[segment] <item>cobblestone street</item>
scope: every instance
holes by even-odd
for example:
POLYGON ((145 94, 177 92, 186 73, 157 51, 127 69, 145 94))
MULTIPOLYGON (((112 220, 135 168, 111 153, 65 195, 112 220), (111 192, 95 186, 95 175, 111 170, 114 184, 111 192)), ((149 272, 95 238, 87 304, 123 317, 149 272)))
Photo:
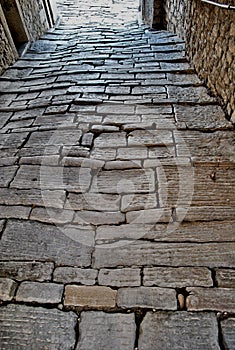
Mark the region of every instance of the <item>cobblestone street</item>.
POLYGON ((26 55, 9 68, 0 78, 0 239, 0 350, 235 350, 235 147, 235 136, 233 124, 229 122, 217 101, 199 79, 185 57, 185 44, 180 38, 170 32, 151 30, 140 22, 138 11, 139 2, 135 0, 98 0, 92 5, 85 1, 59 0, 60 22, 39 40, 32 44, 26 55))

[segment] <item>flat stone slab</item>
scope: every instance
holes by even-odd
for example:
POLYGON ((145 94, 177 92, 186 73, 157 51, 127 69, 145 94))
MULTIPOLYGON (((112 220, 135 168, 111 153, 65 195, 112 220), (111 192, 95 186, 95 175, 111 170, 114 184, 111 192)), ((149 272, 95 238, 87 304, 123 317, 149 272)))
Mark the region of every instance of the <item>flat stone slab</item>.
POLYGON ((111 286, 116 287, 125 287, 129 286, 133 287, 136 286, 140 286, 141 282, 140 269, 134 268, 125 268, 119 269, 115 268, 117 269, 102 269, 99 271, 98 280, 99 285, 111 286))
POLYGON ((17 291, 16 297, 16 301, 21 302, 27 302, 31 303, 33 302, 43 304, 56 304, 60 303, 62 298, 62 294, 64 289, 63 285, 52 283, 29 282, 25 282, 21 283, 17 291))
POLYGON ((206 268, 196 267, 182 267, 174 268, 166 267, 168 268, 162 267, 152 267, 144 269, 144 275, 143 280, 144 286, 153 286, 166 287, 181 288, 189 286, 195 286, 212 287, 213 283, 211 274, 210 270, 206 268))
POLYGON ((0 262, 0 277, 11 278, 18 281, 30 280, 31 281, 43 281, 50 280, 51 278, 54 267, 54 264, 49 262, 43 262, 45 263, 37 262, 25 262, 9 261, 7 262, 0 262))
POLYGON ((186 304, 188 311, 202 311, 206 310, 226 312, 235 312, 235 289, 223 288, 209 288, 205 289, 205 288, 196 287, 190 288, 190 287, 186 289, 191 294, 187 297, 186 304))
POLYGON ((123 314, 117 313, 113 314, 109 314, 102 312, 82 312, 79 327, 79 331, 80 335, 76 350, 106 350, 115 349, 121 350, 134 349, 136 327, 134 314, 123 314))
POLYGON ((65 313, 55 309, 45 309, 40 307, 36 308, 20 305, 11 304, 11 305, 1 307, 0 317, 1 325, 0 332, 2 349, 7 350, 23 350, 32 348, 37 349, 51 349, 60 350, 58 349, 68 350, 73 349, 75 345, 76 335, 75 328, 77 321, 77 315, 71 312, 65 313))
POLYGON ((232 350, 234 350, 235 348, 235 319, 233 318, 229 318, 231 319, 226 319, 221 322, 222 331, 223 337, 223 341, 227 349, 232 350))
POLYGON ((140 326, 139 350, 147 350, 155 348, 170 350, 172 349, 177 350, 185 349, 200 350, 205 349, 220 350, 220 347, 218 343, 218 332, 217 319, 213 313, 204 313, 168 312, 160 312, 154 313, 148 312, 140 326))
POLYGON ((177 104, 174 108, 178 127, 184 129, 203 130, 201 131, 208 130, 224 130, 228 129, 232 130, 233 128, 232 123, 226 120, 225 114, 220 106, 216 105, 202 106, 177 106, 177 104))
POLYGON ((176 310, 177 306, 176 293, 174 289, 167 288, 149 287, 137 287, 133 288, 121 288, 118 290, 117 301, 117 306, 124 308, 151 308, 165 310, 176 310))
POLYGON ((154 173, 152 169, 140 170, 134 169, 132 170, 124 170, 120 171, 116 170, 110 171, 100 171, 97 176, 97 178, 93 179, 93 186, 92 188, 93 192, 117 194, 120 193, 147 193, 155 191, 155 182, 154 173))
POLYGON ((64 305, 68 307, 89 308, 97 309, 106 308, 114 308, 116 304, 116 298, 117 292, 108 287, 96 286, 86 286, 70 285, 65 286, 65 294, 64 305))
POLYGON ((98 268, 103 267, 109 267, 124 266, 128 267, 135 266, 151 265, 177 267, 183 266, 226 267, 235 267, 235 256, 234 258, 235 243, 228 242, 214 243, 155 243, 138 240, 136 242, 124 240, 114 244, 115 249, 108 245, 95 248, 94 259, 94 267, 98 268))
POLYGON ((0 300, 3 301, 10 301, 13 299, 15 291, 17 287, 17 283, 13 280, 8 278, 0 278, 0 300))
POLYGON ((1 240, 0 255, 2 261, 19 261, 32 260, 36 259, 44 262, 49 260, 61 264, 75 266, 89 266, 91 263, 91 254, 92 248, 79 242, 90 243, 89 238, 85 236, 86 231, 73 228, 64 228, 64 229, 50 225, 42 224, 34 222, 14 221, 9 221, 4 232, 1 240))

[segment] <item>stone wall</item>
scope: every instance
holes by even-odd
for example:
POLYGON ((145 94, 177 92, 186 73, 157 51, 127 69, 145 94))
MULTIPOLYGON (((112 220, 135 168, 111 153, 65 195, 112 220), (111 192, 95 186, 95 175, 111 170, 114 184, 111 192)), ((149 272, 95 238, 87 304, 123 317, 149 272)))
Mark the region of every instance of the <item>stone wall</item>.
POLYGON ((31 41, 35 41, 36 40, 48 29, 48 25, 45 11, 41 0, 19 0, 19 1, 22 11, 24 18, 30 37, 31 41))
MULTIPOLYGON (((195 67, 198 74, 205 82, 213 94, 217 96, 224 106, 228 115, 235 122, 235 24, 235 12, 231 10, 223 9, 207 4, 201 2, 201 0, 165 0, 163 4, 165 20, 165 27, 171 31, 176 33, 186 40, 186 46, 188 57, 195 67)), ((233 1, 225 0, 219 2, 234 5, 233 1)))
POLYGON ((5 32, 4 28, 2 24, 2 18, 0 18, 0 74, 2 74, 5 69, 11 64, 15 61, 15 57, 11 47, 8 39, 5 32))

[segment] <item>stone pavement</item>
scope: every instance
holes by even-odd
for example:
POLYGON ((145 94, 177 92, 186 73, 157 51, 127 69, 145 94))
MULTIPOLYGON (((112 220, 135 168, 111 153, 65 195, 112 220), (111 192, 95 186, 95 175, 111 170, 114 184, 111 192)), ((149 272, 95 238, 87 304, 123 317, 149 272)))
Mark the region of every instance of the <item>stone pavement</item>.
POLYGON ((31 46, 25 57, 21 59, 1 77, 0 116, 1 167, 0 178, 0 228, 1 232, 0 259, 0 350, 150 350, 154 349, 169 350, 187 349, 198 350, 235 350, 235 239, 234 232, 235 136, 233 126, 226 119, 222 109, 197 77, 185 58, 184 44, 177 36, 165 31, 151 31, 136 21, 138 1, 97 1, 94 5, 68 0, 59 2, 62 19, 60 25, 31 46))

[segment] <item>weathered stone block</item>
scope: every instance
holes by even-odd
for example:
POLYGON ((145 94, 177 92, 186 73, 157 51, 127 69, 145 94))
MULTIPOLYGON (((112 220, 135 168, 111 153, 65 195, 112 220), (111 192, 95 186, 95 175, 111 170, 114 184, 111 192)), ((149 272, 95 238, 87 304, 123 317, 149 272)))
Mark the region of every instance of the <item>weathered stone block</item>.
POLYGON ((235 290, 226 288, 200 288, 194 287, 196 288, 187 288, 187 290, 190 294, 187 299, 186 302, 187 309, 190 311, 202 311, 207 310, 218 311, 225 312, 223 311, 231 312, 235 312, 235 290))
POLYGON ((144 276, 143 280, 144 286, 153 286, 166 287, 181 288, 189 286, 198 286, 209 287, 213 286, 213 283, 211 275, 210 270, 206 268, 196 267, 182 267, 174 268, 166 267, 168 268, 162 267, 154 267, 150 268, 144 268, 144 276))
POLYGON ((175 290, 171 289, 164 288, 150 287, 137 287, 133 288, 121 288, 118 290, 117 301, 117 306, 124 308, 133 308, 137 307, 146 308, 162 309, 169 310, 177 310, 177 305, 176 294, 175 290))
POLYGON ((168 266, 174 267, 187 266, 197 266, 214 267, 218 266, 225 267, 235 267, 235 259, 234 257, 235 243, 223 243, 225 242, 217 243, 156 243, 148 242, 139 240, 135 242, 123 240, 114 248, 105 249, 101 247, 96 247, 94 255, 95 262, 94 265, 97 268, 103 267, 130 266, 141 266, 145 265, 168 266))
POLYGON ((117 292, 107 287, 92 286, 92 287, 72 285, 65 286, 65 294, 64 305, 70 307, 68 306, 83 308, 93 308, 97 309, 104 308, 111 308, 115 307, 116 303, 116 298, 117 292))
POLYGON ((233 269, 216 269, 215 272, 215 276, 218 287, 227 288, 235 288, 235 270, 233 269))
POLYGON ((54 272, 53 275, 53 281, 55 282, 59 282, 64 284, 68 283, 72 283, 74 282, 86 285, 93 285, 95 284, 98 273, 98 271, 94 269, 84 269, 73 267, 57 267, 54 272))
POLYGON ((134 314, 111 314, 100 312, 81 312, 81 320, 79 326, 79 332, 80 334, 78 343, 76 349, 83 350, 107 350, 114 349, 125 350, 134 348, 135 338, 135 332, 136 328, 134 314))
POLYGON ((143 322, 141 323, 139 343, 139 350, 148 350, 153 348, 157 348, 166 350, 177 349, 188 349, 197 350, 208 349, 219 350, 220 348, 218 341, 218 331, 217 320, 214 314, 210 313, 204 313, 168 312, 162 312, 152 313, 148 312, 144 318, 143 322))
POLYGON ((18 261, 33 260, 36 258, 42 261, 54 261, 58 264, 64 265, 85 266, 89 266, 91 263, 91 255, 92 247, 89 246, 94 238, 94 234, 89 235, 90 230, 88 228, 88 238, 86 234, 87 230, 84 228, 69 227, 61 228, 34 222, 12 221, 8 221, 7 225, 1 240, 0 252, 2 261, 18 261))
POLYGON ((156 208, 157 204, 157 200, 156 195, 155 193, 151 194, 142 194, 124 195, 122 198, 121 207, 121 211, 124 212, 139 210, 142 210, 156 208))
POLYGON ((38 281, 43 281, 50 280, 51 278, 54 265, 53 263, 46 262, 42 263, 38 262, 23 262, 25 261, 19 262, 9 261, 7 262, 0 262, 0 276, 2 277, 9 278, 13 278, 14 280, 21 281, 25 280, 38 281))
POLYGON ((94 147, 104 148, 109 147, 125 147, 126 145, 126 134, 123 132, 119 132, 117 133, 104 133, 97 137, 94 142, 94 147))
POLYGON ((34 302, 44 304, 57 304, 61 302, 64 287, 62 285, 51 283, 28 282, 25 282, 21 283, 18 289, 16 296, 16 301, 25 302, 34 302))
POLYGON ((223 336, 223 340, 226 347, 230 350, 234 350, 235 348, 235 331, 234 333, 235 325, 235 319, 233 318, 229 318, 231 319, 226 319, 221 322, 222 332, 223 336))
POLYGON ((23 350, 33 348, 44 349, 49 348, 53 345, 53 349, 58 349, 69 350, 75 346, 76 335, 75 328, 77 321, 77 315, 71 312, 65 313, 55 309, 34 308, 23 305, 18 305, 12 304, 10 305, 1 307, 1 311, 0 315, 1 325, 0 331, 2 347, 7 350, 23 350))
POLYGON ((65 209, 76 210, 99 211, 114 211, 114 212, 119 210, 120 201, 121 197, 118 195, 113 194, 95 193, 88 192, 81 194, 69 193, 65 204, 65 209))
MULTIPOLYGON (((110 171, 102 171, 98 173, 97 178, 97 190, 101 193, 115 193, 113 194, 122 193, 144 193, 153 192, 155 189, 155 184, 154 173, 151 169, 141 170, 134 169, 132 170, 126 170, 120 171, 116 170, 110 171)), ((93 191, 94 183, 92 189, 93 191)))
POLYGON ((129 286, 133 287, 136 286, 140 286, 141 281, 140 280, 140 269, 134 268, 123 268, 121 269, 101 269, 98 276, 98 283, 101 285, 117 287, 125 287, 129 286))
POLYGON ((0 300, 5 301, 10 301, 14 297, 15 291, 17 287, 17 283, 14 281, 8 278, 0 278, 0 300))
POLYGON ((79 211, 81 212, 76 212, 73 221, 74 223, 82 225, 85 224, 100 225, 104 225, 108 224, 113 225, 123 223, 125 220, 125 215, 120 212, 107 212, 101 211, 103 212, 91 211, 79 211))
POLYGON ((155 208, 157 209, 153 209, 139 210, 127 212, 126 217, 127 223, 134 224, 146 224, 167 223, 172 221, 171 210, 169 209, 159 208, 155 208))
POLYGON ((143 146, 147 147, 152 146, 161 146, 172 145, 173 143, 172 132, 167 130, 160 130, 162 131, 156 130, 137 130, 130 133, 129 132, 128 139, 128 145, 131 146, 143 146))

